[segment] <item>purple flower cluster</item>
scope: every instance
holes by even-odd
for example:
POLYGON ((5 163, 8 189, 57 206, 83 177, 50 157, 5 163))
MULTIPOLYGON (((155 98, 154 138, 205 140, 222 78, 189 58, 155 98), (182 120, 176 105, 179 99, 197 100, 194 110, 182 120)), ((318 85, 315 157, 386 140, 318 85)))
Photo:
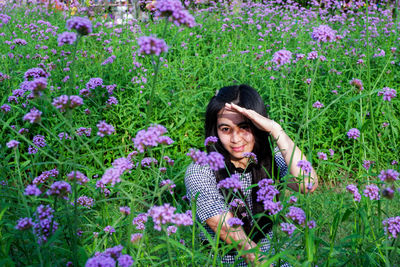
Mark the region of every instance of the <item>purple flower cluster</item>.
POLYGON ((126 158, 118 158, 112 163, 113 167, 106 170, 101 179, 100 182, 104 185, 111 183, 111 186, 113 186, 117 183, 121 182, 120 176, 125 172, 128 171, 134 167, 133 163, 128 159, 126 158))
POLYGON ((222 168, 224 168, 225 164, 223 156, 220 153, 216 152, 210 152, 209 156, 207 153, 200 150, 195 149, 191 148, 187 154, 187 156, 191 157, 194 162, 202 166, 209 165, 211 169, 216 171, 222 168))
POLYGON ((279 67, 286 64, 290 64, 291 62, 292 56, 292 52, 291 52, 287 50, 280 50, 276 52, 275 52, 273 56, 272 61, 274 63, 279 67))
POLYGON ((162 53, 165 52, 165 54, 168 50, 168 47, 165 41, 162 39, 150 36, 142 36, 137 39, 139 47, 140 47, 139 52, 140 54, 151 55, 155 54, 154 55, 158 56, 162 53))
POLYGON ((34 223, 32 219, 28 217, 24 217, 26 218, 20 218, 17 222, 17 226, 16 224, 15 229, 20 230, 26 230, 31 229, 34 225, 34 223))
POLYGON ((163 136, 167 131, 165 127, 161 125, 152 125, 146 130, 140 130, 132 140, 134 143, 135 148, 140 152, 143 153, 146 147, 155 147, 159 145, 160 144, 165 143, 169 145, 173 143, 174 141, 170 138, 166 136, 163 136))
POLYGON ((361 195, 358 190, 358 189, 355 185, 351 184, 349 184, 346 188, 347 191, 353 194, 354 198, 355 201, 360 202, 361 200, 361 195))
POLYGON ((393 238, 395 239, 397 238, 399 233, 400 233, 400 216, 395 216, 397 217, 393 217, 386 219, 382 222, 384 227, 385 234, 387 235, 389 239, 393 238))
POLYGON ((90 20, 86 18, 80 17, 73 17, 69 19, 68 19, 66 23, 66 25, 69 30, 73 29, 77 31, 80 35, 86 35, 92 32, 92 24, 90 20))
POLYGON ((34 184, 32 185, 28 185, 25 190, 24 194, 30 196, 38 196, 42 193, 40 189, 34 184))
POLYGON ((360 132, 357 128, 353 128, 351 129, 347 132, 347 135, 350 140, 351 139, 355 139, 355 140, 359 138, 360 136, 360 132))
POLYGON ((67 199, 68 194, 72 193, 70 184, 64 181, 56 181, 51 185, 49 190, 47 192, 48 195, 51 196, 55 196, 59 198, 62 198, 67 199))
POLYGON ((160 182, 160 187, 167 187, 170 193, 173 194, 173 189, 177 186, 169 179, 167 179, 160 182))
POLYGON ((237 228, 243 225, 244 224, 242 220, 238 218, 234 217, 229 219, 228 218, 227 224, 228 222, 228 225, 234 228, 237 228))
POLYGON ((7 104, 3 104, 0 108, 1 111, 5 113, 8 113, 11 109, 11 107, 7 104))
POLYGON ((317 155, 319 159, 323 160, 327 160, 327 154, 323 152, 318 152, 317 155))
POLYGON ((297 162, 297 166, 303 171, 305 175, 307 175, 312 172, 312 167, 310 162, 306 160, 300 160, 297 162))
POLYGON ((115 228, 110 225, 106 226, 103 230, 104 232, 110 235, 113 235, 111 234, 115 233, 115 228))
POLYGON ((302 209, 297 207, 292 206, 289 208, 289 212, 286 215, 287 218, 292 219, 295 223, 296 221, 299 225, 303 225, 305 223, 306 217, 305 213, 302 209))
POLYGON ((281 230, 290 236, 291 236, 296 229, 296 226, 294 224, 288 223, 281 223, 280 226, 281 226, 281 230))
POLYGON ((131 212, 130 207, 126 206, 123 206, 119 208, 120 212, 125 215, 129 215, 131 212))
POLYGON ((154 206, 148 210, 147 215, 148 216, 152 217, 154 224, 154 229, 161 231, 161 225, 164 225, 168 223, 173 223, 177 225, 181 225, 188 226, 193 224, 192 216, 190 211, 185 212, 187 213, 179 214, 180 213, 174 214, 176 208, 171 206, 167 203, 165 204, 161 206, 154 206))
POLYGON ((319 101, 315 101, 317 102, 313 103, 312 107, 319 109, 323 108, 325 106, 319 101))
POLYGON ((371 165, 375 163, 374 161, 367 160, 363 160, 363 164, 362 165, 364 169, 368 171, 370 169, 371 165))
POLYGON ((100 86, 103 86, 103 80, 100 78, 90 78, 89 82, 86 83, 86 87, 88 90, 92 90, 95 89, 100 86))
POLYGON ((101 64, 102 66, 113 63, 116 58, 116 57, 115 55, 111 55, 111 56, 104 60, 101 64))
POLYGON ((392 169, 388 169, 386 170, 382 170, 378 177, 382 180, 380 181, 393 182, 399 179, 399 173, 396 171, 392 169))
POLYGON ((151 164, 157 165, 158 163, 157 159, 156 159, 152 157, 146 157, 144 158, 143 158, 141 162, 141 166, 145 168, 149 168, 153 165, 151 164))
POLYGON ((267 213, 270 215, 274 215, 281 211, 283 208, 283 207, 280 201, 277 202, 268 200, 264 200, 263 202, 264 206, 264 209, 269 212, 267 213))
POLYGON ((98 131, 97 134, 98 136, 103 137, 106 135, 111 135, 114 131, 115 133, 115 129, 112 125, 108 124, 104 121, 100 121, 96 126, 98 127, 98 131))
POLYGON ((369 185, 368 184, 363 192, 364 196, 368 197, 372 200, 378 200, 380 199, 379 192, 379 187, 373 184, 369 185))
POLYGON ((54 99, 53 100, 52 105, 61 111, 64 112, 69 108, 73 109, 74 108, 83 105, 83 100, 81 97, 74 95, 69 96, 65 95, 61 95, 61 96, 54 99))
POLYGON ((90 209, 92 206, 93 208, 94 203, 94 199, 86 196, 80 196, 77 200, 77 204, 78 204, 83 207, 90 209))
POLYGON ((43 113, 35 108, 32 108, 28 113, 24 115, 23 120, 25 121, 29 121, 31 123, 36 123, 41 121, 41 114, 43 113))
POLYGON ((349 82, 351 83, 349 84, 354 86, 360 91, 364 90, 363 86, 363 82, 361 80, 357 79, 353 79, 349 82))
POLYGON ((178 228, 174 225, 170 225, 172 226, 168 226, 166 230, 167 230, 167 235, 170 236, 172 234, 176 233, 177 229, 178 228))
POLYGON ((141 233, 134 233, 136 234, 132 234, 131 237, 130 241, 131 243, 135 243, 139 241, 143 236, 143 234, 141 233))
POLYGON ((41 135, 38 135, 34 136, 32 141, 36 146, 42 148, 40 147, 45 147, 46 145, 45 137, 41 135))
POLYGON ((58 40, 58 46, 62 46, 66 44, 73 44, 77 40, 77 36, 76 33, 72 32, 64 32, 58 35, 58 37, 57 42, 58 40))
POLYGON ((223 180, 220 181, 217 185, 218 188, 231 189, 235 192, 236 192, 241 189, 243 185, 241 181, 240 180, 240 175, 238 174, 232 174, 231 177, 228 177, 223 180))
POLYGON ((210 146, 218 142, 218 137, 214 136, 210 136, 206 138, 204 142, 204 146, 210 146))
POLYGON ((89 128, 81 127, 76 130, 76 134, 79 136, 86 135, 88 137, 92 136, 91 135, 91 130, 93 129, 89 128))
POLYGON ((49 74, 41 68, 33 68, 28 70, 24 73, 25 82, 26 81, 28 81, 32 79, 43 78, 48 78, 49 76, 49 74))
POLYGON ((384 87, 381 91, 378 92, 378 96, 379 96, 383 95, 383 99, 384 101, 388 101, 390 102, 395 96, 396 98, 397 91, 394 89, 388 87, 384 87))
POLYGON ((13 42, 14 44, 21 45, 27 45, 27 44, 26 40, 18 38, 16 39, 14 39, 13 42))
POLYGON ((57 169, 53 169, 51 170, 42 172, 39 176, 35 177, 32 183, 35 185, 41 184, 45 183, 48 179, 48 178, 52 177, 56 177, 59 173, 57 169))
POLYGON ((274 181, 271 179, 264 179, 259 182, 259 189, 257 192, 257 201, 273 201, 275 196, 279 194, 279 191, 273 185, 274 181))
POLYGON ((2 24, 0 24, 0 28, 5 24, 7 24, 11 19, 11 17, 5 14, 1 13, 0 14, 0 20, 2 24))
POLYGON ((238 208, 236 207, 245 207, 245 203, 240 199, 235 199, 230 203, 228 204, 232 207, 238 208))
POLYGON ((132 224, 135 225, 137 230, 144 230, 145 228, 145 223, 147 222, 148 218, 147 214, 146 213, 142 213, 140 214, 139 214, 133 219, 132 224))
POLYGON ((255 153, 251 152, 245 152, 241 155, 244 156, 242 157, 249 158, 250 162, 252 162, 256 164, 258 163, 257 157, 255 153))
POLYGON ((314 29, 311 35, 312 39, 313 39, 319 42, 332 42, 336 40, 336 31, 333 30, 333 29, 326 25, 320 25, 319 27, 315 28, 314 29))
POLYGON ((119 245, 114 247, 106 249, 104 252, 96 252, 94 257, 91 258, 86 262, 85 267, 113 267, 117 266, 124 267, 129 267, 133 265, 134 261, 130 255, 126 254, 122 254, 123 246, 119 245))
POLYGON ((132 161, 127 158, 123 157, 119 158, 117 158, 117 159, 113 161, 112 166, 115 168, 117 168, 123 171, 128 171, 135 167, 134 166, 132 162, 132 161))
POLYGON ((43 205, 39 205, 35 213, 36 217, 38 218, 38 222, 34 224, 34 233, 38 236, 38 240, 39 244, 41 244, 47 242, 47 238, 58 229, 58 223, 53 220, 53 215, 54 211, 49 205, 45 206, 43 205), (52 232, 50 232, 51 230, 52 228, 52 232))
POLYGON ((156 1, 155 8, 156 9, 155 16, 158 17, 168 17, 168 20, 174 23, 176 26, 185 25, 190 28, 194 27, 195 25, 195 21, 193 16, 186 10, 184 8, 180 0, 164 0, 162 1, 156 1))
POLYGON ((86 183, 89 182, 89 179, 82 173, 78 171, 73 171, 66 175, 70 181, 76 180, 78 184, 80 184, 81 185, 86 183))
POLYGON ((21 143, 15 140, 9 140, 11 141, 7 142, 6 146, 9 148, 15 148, 21 143))
POLYGON ((316 227, 316 222, 313 220, 311 220, 307 222, 307 227, 310 229, 312 229, 316 227))

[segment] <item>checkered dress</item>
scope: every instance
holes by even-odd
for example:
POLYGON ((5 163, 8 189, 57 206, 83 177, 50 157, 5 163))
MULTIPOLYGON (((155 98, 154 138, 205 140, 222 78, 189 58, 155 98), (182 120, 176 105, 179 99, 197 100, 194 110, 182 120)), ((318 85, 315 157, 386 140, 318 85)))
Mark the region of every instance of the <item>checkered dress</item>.
MULTIPOLYGON (((203 166, 193 163, 188 166, 185 176, 185 183, 189 200, 191 200, 195 198, 197 194, 196 211, 196 217, 202 224, 208 219, 219 214, 224 213, 229 210, 228 204, 218 189, 215 174, 208 166, 203 166)), ((254 209, 251 196, 252 189, 246 189, 251 186, 252 178, 251 172, 246 172, 241 175, 242 188, 241 188, 250 210, 254 209)), ((240 257, 238 257, 236 251, 232 251, 220 259, 223 264, 233 264, 241 261, 240 263, 234 266, 247 266, 246 262, 240 257)), ((280 152, 276 153, 274 158, 280 174, 280 178, 284 177, 288 172, 288 168, 280 152)), ((269 238, 265 237, 259 241, 262 245, 260 249, 264 252, 270 250, 270 239, 272 236, 272 231, 268 233, 269 238)), ((216 237, 214 232, 206 223, 204 226, 208 233, 213 237, 216 237)), ((200 238, 203 240, 207 240, 204 233, 200 232, 200 238)), ((280 266, 291 266, 286 263, 280 266)))

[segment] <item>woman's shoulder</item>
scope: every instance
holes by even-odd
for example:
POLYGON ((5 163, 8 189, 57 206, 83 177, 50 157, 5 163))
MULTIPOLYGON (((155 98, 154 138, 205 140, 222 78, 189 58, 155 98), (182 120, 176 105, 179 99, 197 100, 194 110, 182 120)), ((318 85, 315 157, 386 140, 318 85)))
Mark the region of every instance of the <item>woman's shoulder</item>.
POLYGON ((210 175, 214 175, 213 171, 211 169, 208 165, 200 165, 193 162, 187 167, 185 175, 185 177, 187 177, 191 175, 197 174, 210 175))

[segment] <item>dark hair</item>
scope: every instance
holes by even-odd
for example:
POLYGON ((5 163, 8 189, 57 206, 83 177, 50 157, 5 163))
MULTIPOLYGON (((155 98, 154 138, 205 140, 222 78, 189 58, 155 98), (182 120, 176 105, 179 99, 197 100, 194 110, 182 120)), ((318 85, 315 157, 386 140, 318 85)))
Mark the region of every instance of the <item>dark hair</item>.
MULTIPOLYGON (((217 125, 218 113, 225 107, 225 103, 233 103, 244 108, 253 110, 262 115, 267 117, 266 109, 263 100, 256 90, 249 86, 244 84, 240 85, 223 87, 217 93, 210 101, 207 107, 205 122, 205 137, 214 136, 218 136, 217 129, 217 125)), ((252 184, 257 184, 261 180, 268 177, 273 179, 272 174, 277 174, 277 167, 273 164, 269 133, 259 130, 249 119, 249 124, 255 139, 255 144, 252 152, 256 154, 258 160, 257 164, 253 163, 249 165, 246 171, 251 171, 252 175, 252 184)), ((272 223, 270 219, 265 216, 261 216, 254 224, 259 226, 259 229, 252 230, 250 222, 251 218, 245 217, 241 215, 247 208, 240 208, 235 211, 235 215, 243 220, 244 224, 243 228, 248 235, 252 234, 251 239, 256 242, 263 237, 272 227, 272 223)), ((207 149, 210 152, 215 150, 224 156, 227 168, 215 172, 217 183, 236 171, 240 172, 244 170, 236 169, 231 162, 229 152, 225 149, 219 140, 214 146, 208 146, 207 149)), ((253 208, 251 212, 253 215, 264 212, 263 202, 257 202, 257 197, 256 193, 260 187, 257 186, 252 189, 252 200, 253 208)), ((225 197, 228 196, 228 192, 222 189, 221 192, 225 197)), ((243 198, 243 193, 239 192, 243 198)), ((228 202, 232 199, 226 199, 228 202)))

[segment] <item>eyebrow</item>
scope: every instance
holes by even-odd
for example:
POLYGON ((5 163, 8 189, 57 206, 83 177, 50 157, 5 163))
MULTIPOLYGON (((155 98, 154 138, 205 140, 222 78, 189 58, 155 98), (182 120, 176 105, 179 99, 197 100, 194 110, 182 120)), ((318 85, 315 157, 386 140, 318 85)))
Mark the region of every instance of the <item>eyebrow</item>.
MULTIPOLYGON (((249 122, 245 121, 238 123, 237 126, 249 125, 249 122)), ((226 126, 231 127, 230 125, 223 123, 219 124, 216 126, 219 128, 223 126, 226 126)))

